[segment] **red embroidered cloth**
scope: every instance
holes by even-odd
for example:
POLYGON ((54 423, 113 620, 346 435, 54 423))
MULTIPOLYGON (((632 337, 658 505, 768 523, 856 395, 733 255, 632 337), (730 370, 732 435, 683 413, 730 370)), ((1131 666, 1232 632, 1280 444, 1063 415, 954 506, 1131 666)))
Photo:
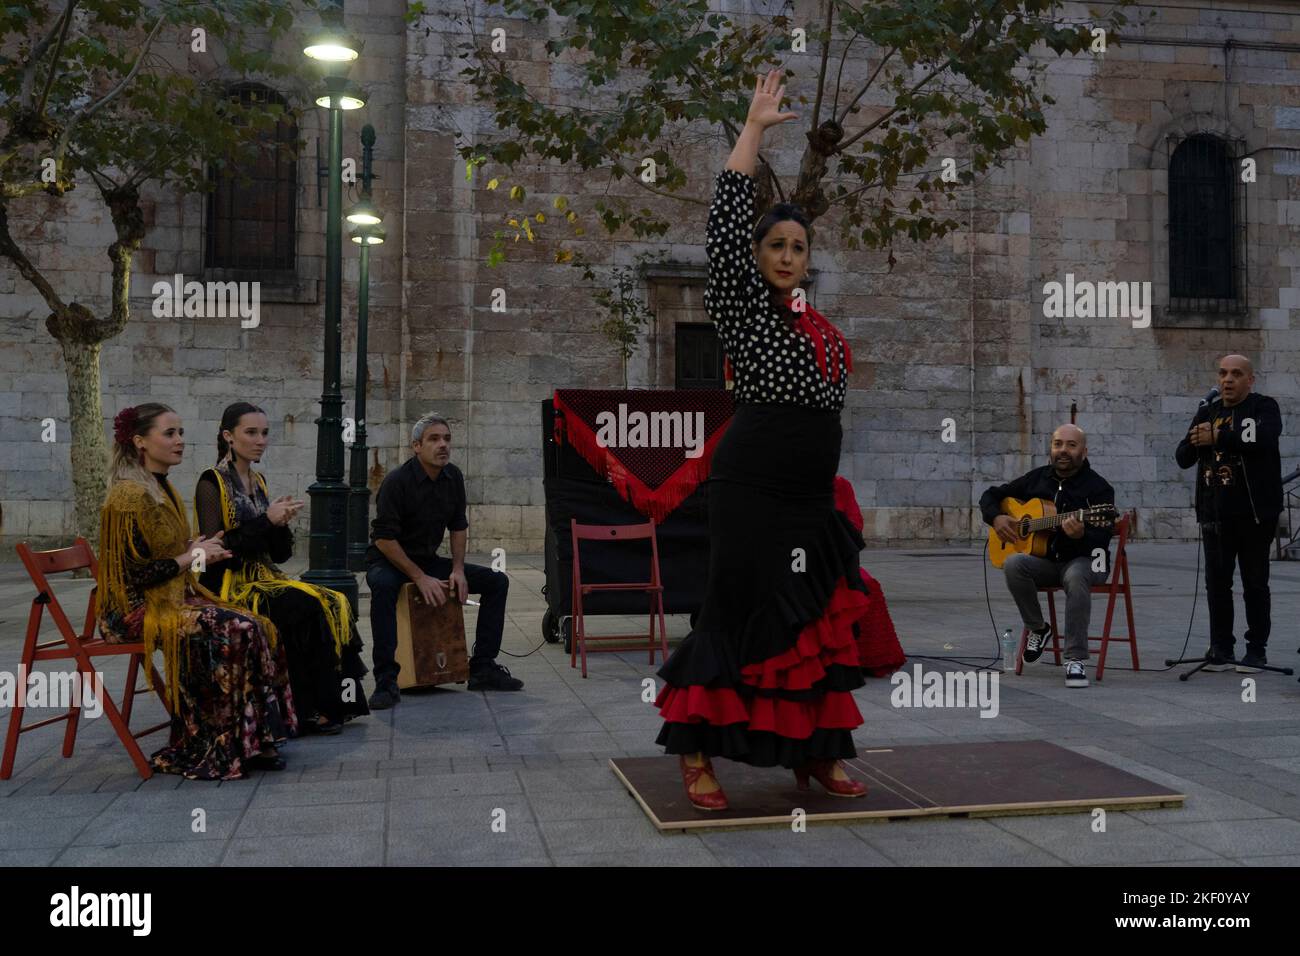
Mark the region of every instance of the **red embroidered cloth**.
POLYGON ((568 441, 599 475, 607 478, 625 501, 658 524, 694 491, 709 474, 711 457, 734 411, 730 393, 722 390, 597 390, 557 389, 554 394, 556 442, 568 441))

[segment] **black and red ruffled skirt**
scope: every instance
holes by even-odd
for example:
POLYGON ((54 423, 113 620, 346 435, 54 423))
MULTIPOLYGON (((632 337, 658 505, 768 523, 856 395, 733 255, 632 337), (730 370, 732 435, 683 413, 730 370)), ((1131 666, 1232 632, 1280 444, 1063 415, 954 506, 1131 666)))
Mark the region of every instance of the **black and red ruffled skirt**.
POLYGON ((667 683, 655 701, 665 722, 656 741, 672 754, 702 753, 760 766, 798 767, 810 760, 852 758, 856 753, 851 734, 863 721, 851 692, 863 684, 854 625, 866 619, 868 589, 859 571, 860 531, 834 506, 833 485, 839 461, 842 434, 839 412, 793 406, 740 404, 715 452, 707 485, 711 552, 706 595, 693 630, 657 673, 667 683))

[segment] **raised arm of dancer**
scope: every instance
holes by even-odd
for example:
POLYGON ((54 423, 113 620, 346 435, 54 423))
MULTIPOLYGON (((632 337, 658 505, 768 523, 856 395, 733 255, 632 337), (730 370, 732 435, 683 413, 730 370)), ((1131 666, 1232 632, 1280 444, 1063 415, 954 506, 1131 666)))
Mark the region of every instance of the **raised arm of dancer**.
POLYGON ((769 126, 792 119, 797 119, 797 114, 790 112, 780 113, 780 103, 786 87, 781 82, 781 70, 772 70, 766 76, 756 79, 755 90, 745 124, 735 144, 725 167, 751 176, 755 174, 757 155, 763 132, 769 126))

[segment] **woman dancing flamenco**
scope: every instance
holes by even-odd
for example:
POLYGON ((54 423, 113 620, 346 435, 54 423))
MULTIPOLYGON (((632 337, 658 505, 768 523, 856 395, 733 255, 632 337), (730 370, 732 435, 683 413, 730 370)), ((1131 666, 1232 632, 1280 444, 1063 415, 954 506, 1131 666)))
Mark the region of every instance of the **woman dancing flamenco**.
POLYGON ((807 273, 811 229, 801 209, 786 203, 775 205, 753 230, 756 184, 752 178, 763 129, 797 116, 780 112, 781 74, 776 69, 757 82, 746 123, 717 182, 707 224, 708 283, 704 301, 734 371, 734 415, 712 461, 708 494, 711 555, 706 595, 694 629, 658 673, 667 684, 655 702, 666 721, 656 741, 679 756, 687 796, 700 810, 725 810, 728 804, 708 758, 719 756, 756 766, 793 768, 800 790, 814 777, 830 794, 859 798, 866 788, 848 777, 838 760, 856 756, 851 731, 863 722, 850 691, 863 685, 852 626, 865 616, 868 600, 858 567, 862 538, 834 505, 833 488, 841 448, 840 414, 852 365, 847 342, 827 320, 791 295, 807 273))

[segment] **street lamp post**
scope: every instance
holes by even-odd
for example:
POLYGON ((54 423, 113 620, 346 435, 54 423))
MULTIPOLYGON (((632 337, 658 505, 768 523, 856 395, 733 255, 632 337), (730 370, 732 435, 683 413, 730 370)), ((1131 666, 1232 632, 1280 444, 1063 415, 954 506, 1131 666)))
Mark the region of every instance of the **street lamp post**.
POLYGON ((361 133, 362 147, 362 200, 348 215, 348 220, 355 224, 350 236, 360 247, 354 415, 355 431, 351 454, 349 514, 348 568, 353 571, 365 570, 368 539, 370 493, 367 472, 366 416, 369 262, 370 245, 383 243, 382 220, 371 204, 372 163, 375 132, 371 124, 366 124, 361 133))
POLYGON ((309 569, 302 576, 303 581, 343 592, 356 612, 359 589, 354 575, 346 569, 346 548, 348 487, 344 482, 342 428, 341 357, 342 340, 341 307, 342 111, 364 103, 351 93, 346 78, 347 67, 357 56, 356 46, 342 30, 342 2, 322 3, 322 20, 326 27, 326 35, 312 39, 303 53, 326 64, 325 93, 316 103, 329 108, 328 157, 328 190, 326 232, 324 371, 317 439, 316 481, 307 489, 310 498, 309 569))

